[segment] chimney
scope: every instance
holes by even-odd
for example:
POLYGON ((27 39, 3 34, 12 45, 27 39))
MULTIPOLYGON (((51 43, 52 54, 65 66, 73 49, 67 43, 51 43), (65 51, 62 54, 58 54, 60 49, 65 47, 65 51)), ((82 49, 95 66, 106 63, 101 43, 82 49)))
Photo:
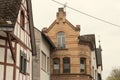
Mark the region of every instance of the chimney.
POLYGON ((76 25, 76 30, 79 31, 80 31, 80 25, 76 25))
POLYGON ((64 8, 58 8, 58 11, 56 15, 57 19, 56 21, 59 23, 61 22, 64 23, 66 18, 66 11, 65 13, 64 8))
POLYGON ((63 8, 59 8, 58 11, 59 12, 64 12, 64 9, 63 8))

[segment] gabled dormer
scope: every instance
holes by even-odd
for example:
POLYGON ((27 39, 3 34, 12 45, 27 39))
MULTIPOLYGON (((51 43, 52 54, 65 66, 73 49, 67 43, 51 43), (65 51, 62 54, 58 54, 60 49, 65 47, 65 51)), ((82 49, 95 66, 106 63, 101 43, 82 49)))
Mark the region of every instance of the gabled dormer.
POLYGON ((56 14, 56 18, 52 24, 47 28, 43 28, 43 30, 42 31, 48 35, 54 43, 56 46, 56 47, 61 49, 68 48, 69 47, 69 43, 67 42, 71 39, 69 38, 74 38, 74 40, 72 40, 77 42, 75 43, 79 43, 77 41, 79 40, 75 37, 78 37, 80 34, 80 25, 75 26, 70 23, 66 18, 66 13, 64 9, 65 8, 59 8, 57 13, 56 14))

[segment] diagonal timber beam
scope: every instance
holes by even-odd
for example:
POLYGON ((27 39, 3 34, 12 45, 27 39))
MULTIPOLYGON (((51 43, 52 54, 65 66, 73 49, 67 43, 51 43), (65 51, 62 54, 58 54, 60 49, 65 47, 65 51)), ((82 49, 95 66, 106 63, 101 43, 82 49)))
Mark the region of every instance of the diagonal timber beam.
POLYGON ((14 62, 15 64, 15 54, 13 50, 11 38, 11 36, 9 32, 7 32, 8 42, 10 48, 11 54, 14 62))

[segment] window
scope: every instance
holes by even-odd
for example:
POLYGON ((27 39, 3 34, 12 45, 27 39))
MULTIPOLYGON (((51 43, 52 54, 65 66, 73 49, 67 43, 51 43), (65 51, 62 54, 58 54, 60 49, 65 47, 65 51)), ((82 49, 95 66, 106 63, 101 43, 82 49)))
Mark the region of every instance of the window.
POLYGON ((47 71, 49 74, 50 70, 50 60, 48 56, 47 58, 47 71))
POLYGON ((46 70, 46 54, 45 56, 44 52, 42 52, 42 68, 45 72, 46 70))
POLYGON ((57 35, 57 47, 60 48, 65 48, 65 33, 63 32, 59 32, 57 35))
POLYGON ((80 58, 80 72, 85 73, 85 71, 86 59, 84 58, 80 58))
POLYGON ((60 59, 58 58, 54 58, 53 61, 53 72, 56 73, 60 73, 60 59))
POLYGON ((27 64, 26 66, 27 63, 27 59, 26 54, 22 51, 20 49, 20 72, 24 74, 26 74, 26 68, 27 64))
POLYGON ((69 57, 65 57, 64 59, 63 57, 63 73, 70 73, 70 58, 69 57))
POLYGON ((23 30, 24 28, 24 24, 25 20, 24 17, 25 19, 24 13, 25 12, 21 11, 20 20, 20 25, 23 30))

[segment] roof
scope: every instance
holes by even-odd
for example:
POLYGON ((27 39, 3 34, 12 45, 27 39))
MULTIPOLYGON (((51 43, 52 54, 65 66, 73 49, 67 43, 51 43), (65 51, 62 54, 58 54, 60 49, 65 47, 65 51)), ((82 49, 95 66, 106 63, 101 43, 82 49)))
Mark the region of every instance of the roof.
MULTIPOLYGON (((69 24, 71 28, 76 31, 80 31, 80 28, 78 27, 76 27, 70 23, 66 18, 65 21, 66 24, 67 22, 68 26, 69 24)), ((58 24, 57 20, 54 20, 52 24, 50 25, 46 31, 46 32, 50 32, 48 31, 53 28, 55 24, 58 24)))
MULTIPOLYGON (((16 20, 17 19, 18 13, 19 12, 20 4, 21 4, 21 0, 0 0, 0 22, 1 22, 1 20, 5 22, 3 23, 2 24, 4 24, 4 25, 7 24, 6 21, 11 21, 12 24, 15 24, 16 20)), ((0 23, 1 24, 1 23, 0 23)))
POLYGON ((95 44, 95 35, 94 34, 91 34, 87 35, 83 35, 78 37, 79 41, 79 44, 85 44, 89 46, 90 46, 91 50, 94 50, 96 45, 95 44))
MULTIPOLYGON (((36 28, 35 29, 34 27, 35 31, 39 32, 42 36, 47 42, 50 46, 50 48, 55 49, 56 48, 54 44, 50 38, 43 32, 42 32, 36 28)), ((36 34, 38 34, 37 32, 36 34)), ((38 37, 37 35, 36 37, 38 37)))
POLYGON ((56 48, 54 44, 50 38, 42 32, 42 36, 46 39, 47 43, 48 41, 49 43, 52 48, 56 48))

